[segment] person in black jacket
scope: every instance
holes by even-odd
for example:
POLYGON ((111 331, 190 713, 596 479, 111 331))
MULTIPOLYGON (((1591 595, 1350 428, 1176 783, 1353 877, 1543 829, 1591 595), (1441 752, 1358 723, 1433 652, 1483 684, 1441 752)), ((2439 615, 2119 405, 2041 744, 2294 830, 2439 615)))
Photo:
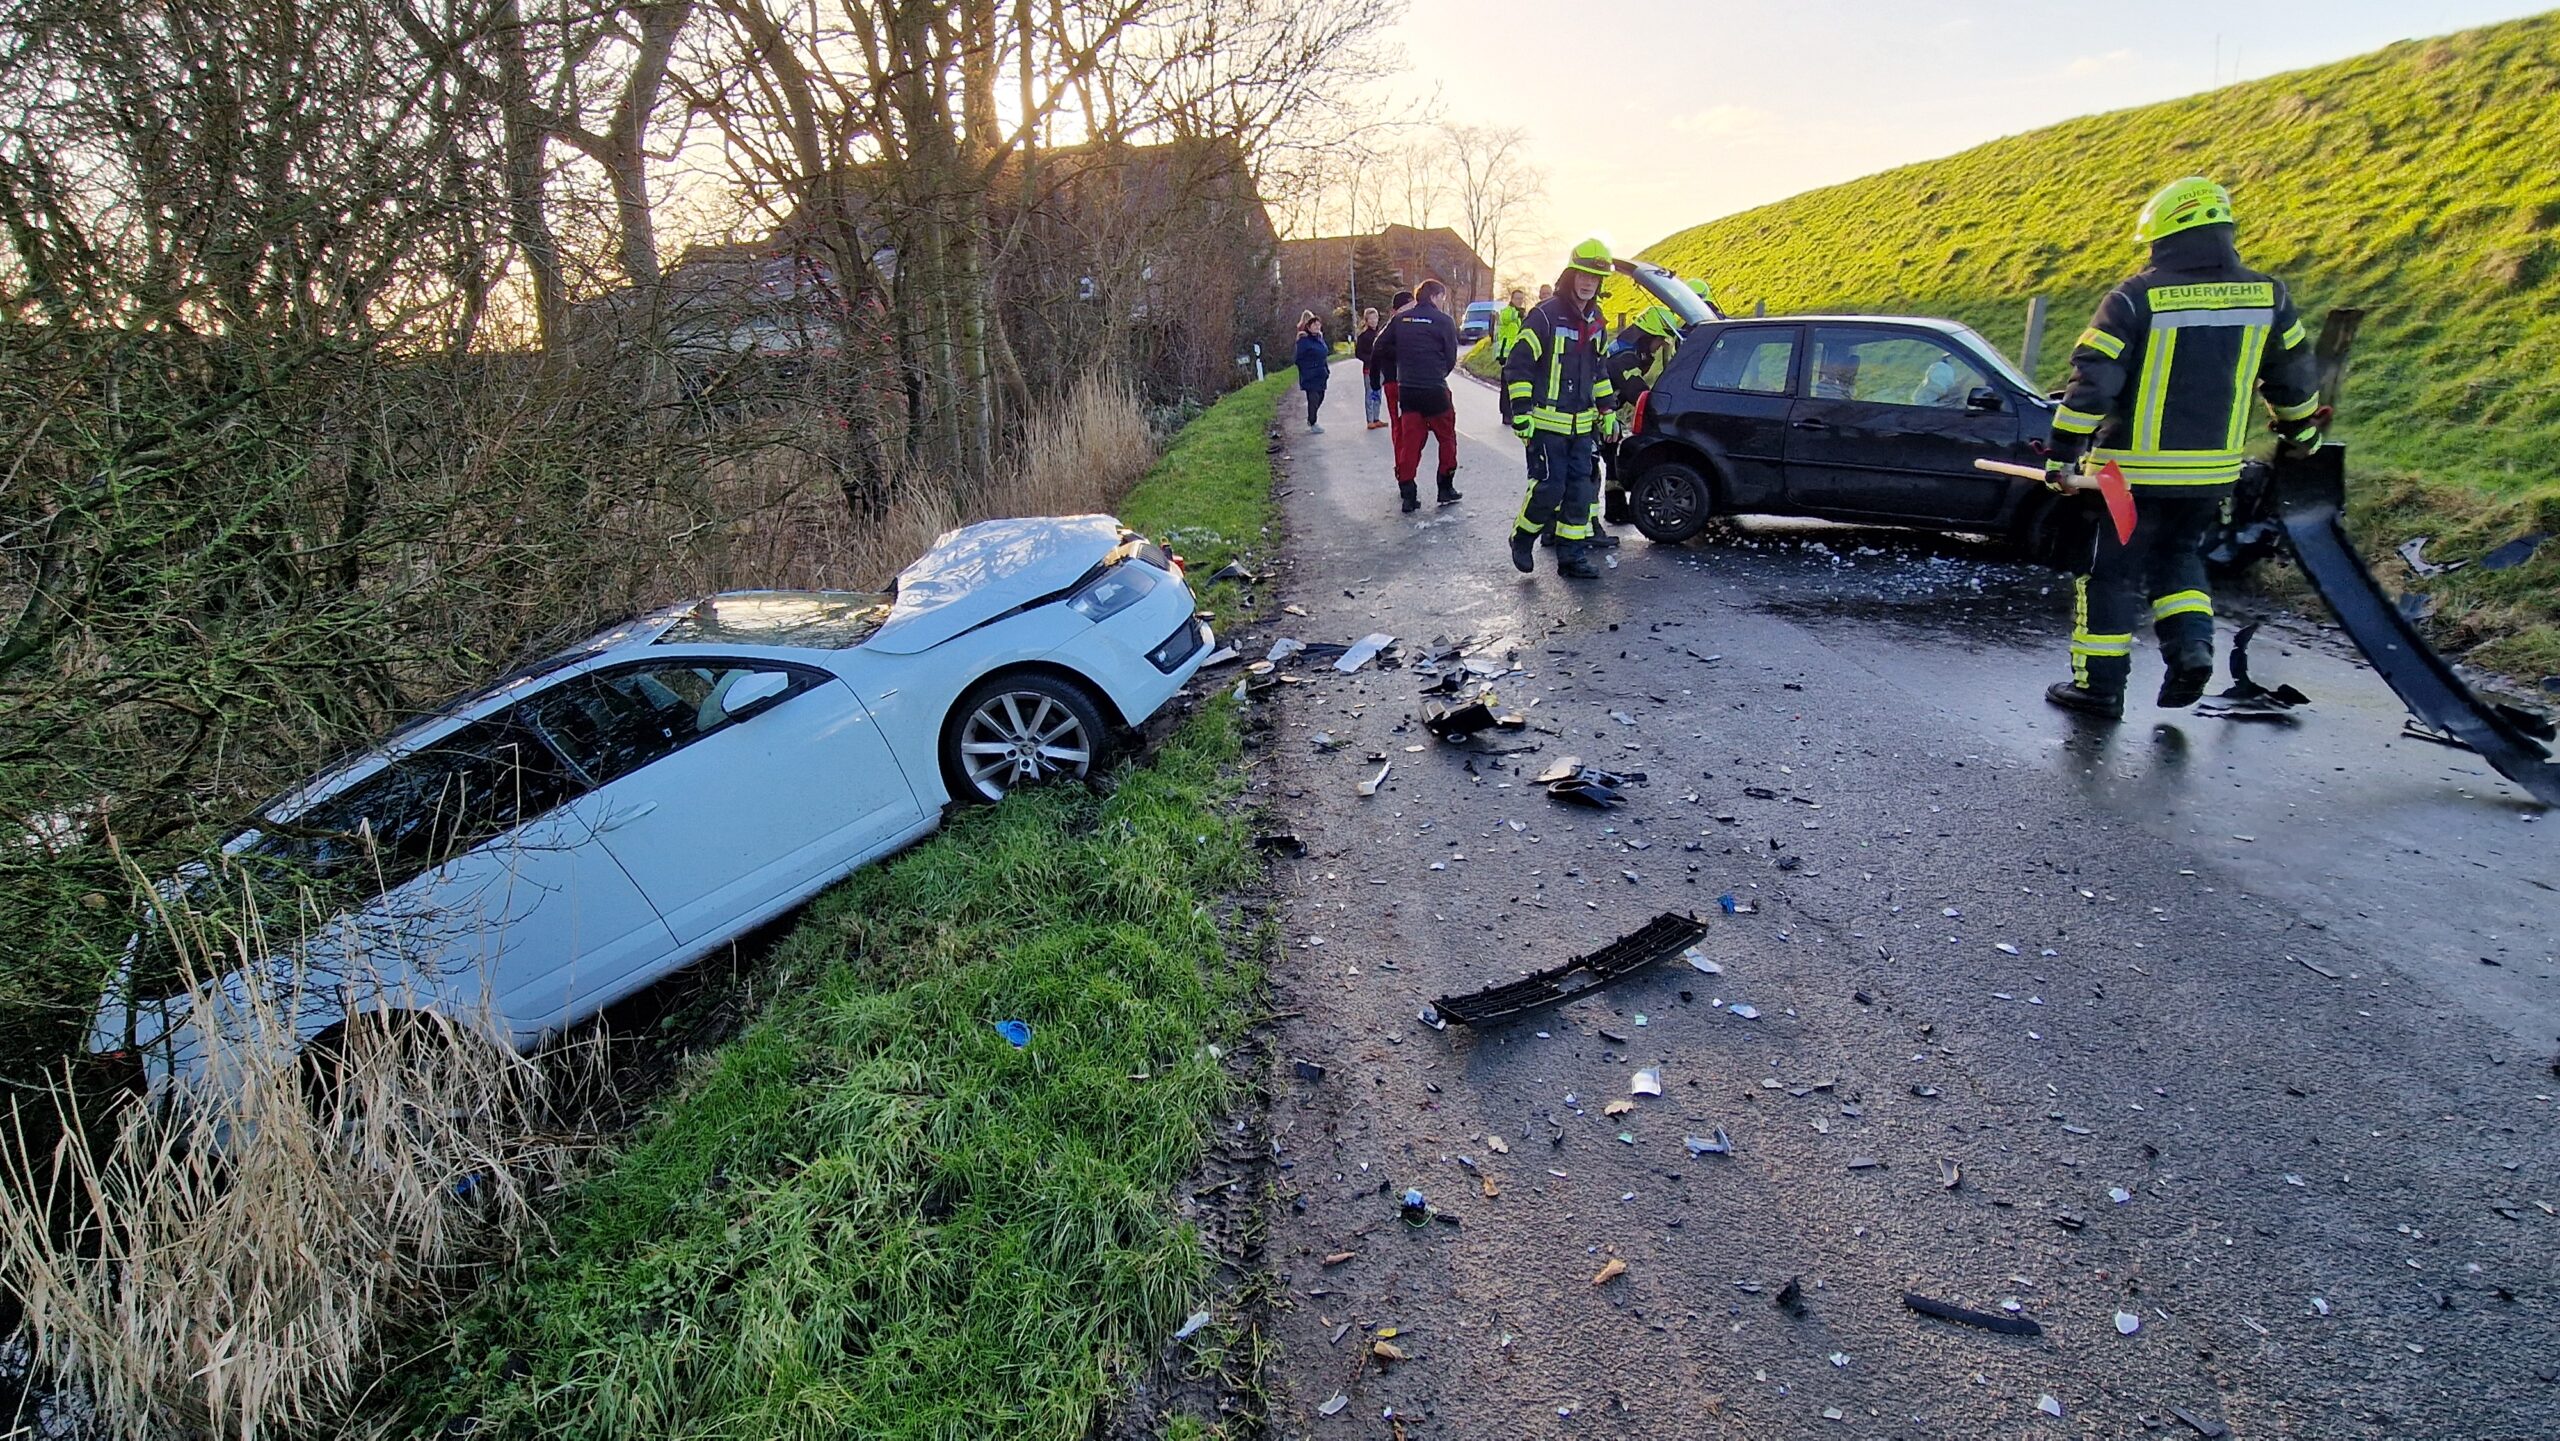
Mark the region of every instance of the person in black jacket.
POLYGON ((1437 503, 1445 506, 1463 498, 1452 484, 1457 462, 1454 405, 1448 382, 1460 350, 1457 325, 1438 303, 1446 294, 1446 285, 1434 278, 1418 286, 1413 306, 1389 324, 1393 372, 1400 408, 1394 435, 1395 473, 1404 512, 1418 510, 1417 473, 1425 438, 1435 438, 1438 444, 1437 503))
POLYGON ((1373 350, 1381 328, 1379 313, 1373 306, 1362 311, 1360 328, 1354 342, 1354 355, 1362 365, 1366 421, 1366 429, 1385 428, 1386 422, 1380 417, 1383 401, 1382 384, 1373 350))
POLYGON ((2146 595, 2167 671, 2156 703, 2180 709, 2200 699, 2213 674, 2213 608, 2198 544, 2218 517, 2239 474, 2253 399, 2264 399, 2283 444, 2297 451, 2317 447, 2321 420, 2312 347, 2284 282, 2243 266, 2234 245, 2235 223, 2229 192, 2208 179, 2188 176, 2165 187, 2142 209, 2134 238, 2150 247, 2150 264, 2108 293, 2073 348, 2071 377, 2054 417, 2048 466, 2056 484, 2083 460, 2117 465, 2134 493, 2137 519, 2132 539, 2120 543, 2110 526, 2101 526, 2087 573, 2077 580, 2071 680, 2052 685, 2046 698, 2058 706, 2111 719, 2121 718, 2135 628, 2146 595))
POLYGON ((1400 415, 1399 390, 1394 360, 1394 348, 1397 338, 1394 323, 1414 304, 1413 292, 1400 290, 1393 295, 1389 313, 1372 348, 1372 360, 1378 369, 1382 394, 1388 422, 1393 425, 1400 415))
POLYGON ((1293 358, 1299 377, 1299 384, 1306 397, 1308 429, 1313 434, 1323 434, 1318 417, 1329 379, 1330 347, 1324 338, 1322 321, 1311 311, 1302 312, 1293 358))

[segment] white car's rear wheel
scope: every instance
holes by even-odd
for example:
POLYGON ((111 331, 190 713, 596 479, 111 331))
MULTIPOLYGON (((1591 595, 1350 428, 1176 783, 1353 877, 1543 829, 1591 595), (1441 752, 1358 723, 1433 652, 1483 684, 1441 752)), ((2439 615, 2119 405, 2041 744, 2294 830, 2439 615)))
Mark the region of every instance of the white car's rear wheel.
POLYGON ((943 765, 954 796, 964 801, 995 802, 1023 786, 1056 779, 1085 777, 1103 762, 1108 738, 1100 708, 1081 685, 1047 674, 1021 673, 991 677, 962 696, 943 740, 943 765))

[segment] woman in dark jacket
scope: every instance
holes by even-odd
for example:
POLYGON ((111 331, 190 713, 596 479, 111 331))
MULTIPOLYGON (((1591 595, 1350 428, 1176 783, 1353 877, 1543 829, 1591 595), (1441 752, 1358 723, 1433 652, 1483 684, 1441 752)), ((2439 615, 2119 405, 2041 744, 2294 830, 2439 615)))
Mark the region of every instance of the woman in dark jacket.
POLYGON ((1324 339, 1322 321, 1311 311, 1305 311, 1299 323, 1294 359, 1299 375, 1299 383, 1306 396, 1309 433, 1323 434, 1318 415, 1325 394, 1331 355, 1329 345, 1324 339))

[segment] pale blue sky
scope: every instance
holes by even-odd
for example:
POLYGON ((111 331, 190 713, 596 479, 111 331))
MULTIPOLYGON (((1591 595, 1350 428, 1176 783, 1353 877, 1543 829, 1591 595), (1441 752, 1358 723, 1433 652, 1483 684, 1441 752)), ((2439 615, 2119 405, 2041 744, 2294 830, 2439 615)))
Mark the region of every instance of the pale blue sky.
POLYGON ((1548 178, 1548 199, 1533 225, 1549 248, 1596 229, 1630 251, 1703 219, 2068 118, 2205 91, 2220 81, 2261 77, 2550 8, 2514 0, 2344 0, 2279 5, 2238 0, 2158 0, 2134 6, 2081 3, 1884 3, 1862 0, 1415 0, 1393 35, 1414 70, 1389 86, 1402 96, 1437 88, 1447 120, 1525 128, 1548 178))

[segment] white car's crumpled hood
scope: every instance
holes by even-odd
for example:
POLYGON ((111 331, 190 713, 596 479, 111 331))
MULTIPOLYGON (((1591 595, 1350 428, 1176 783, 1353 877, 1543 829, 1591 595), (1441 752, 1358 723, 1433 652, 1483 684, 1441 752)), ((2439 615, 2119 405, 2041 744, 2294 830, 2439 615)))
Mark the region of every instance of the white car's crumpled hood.
POLYGON ((900 573, 890 616, 863 644, 863 649, 890 654, 918 654, 1030 602, 1070 587, 1122 543, 1122 525, 1113 516, 1091 515, 993 520, 946 532, 928 552, 900 573))

